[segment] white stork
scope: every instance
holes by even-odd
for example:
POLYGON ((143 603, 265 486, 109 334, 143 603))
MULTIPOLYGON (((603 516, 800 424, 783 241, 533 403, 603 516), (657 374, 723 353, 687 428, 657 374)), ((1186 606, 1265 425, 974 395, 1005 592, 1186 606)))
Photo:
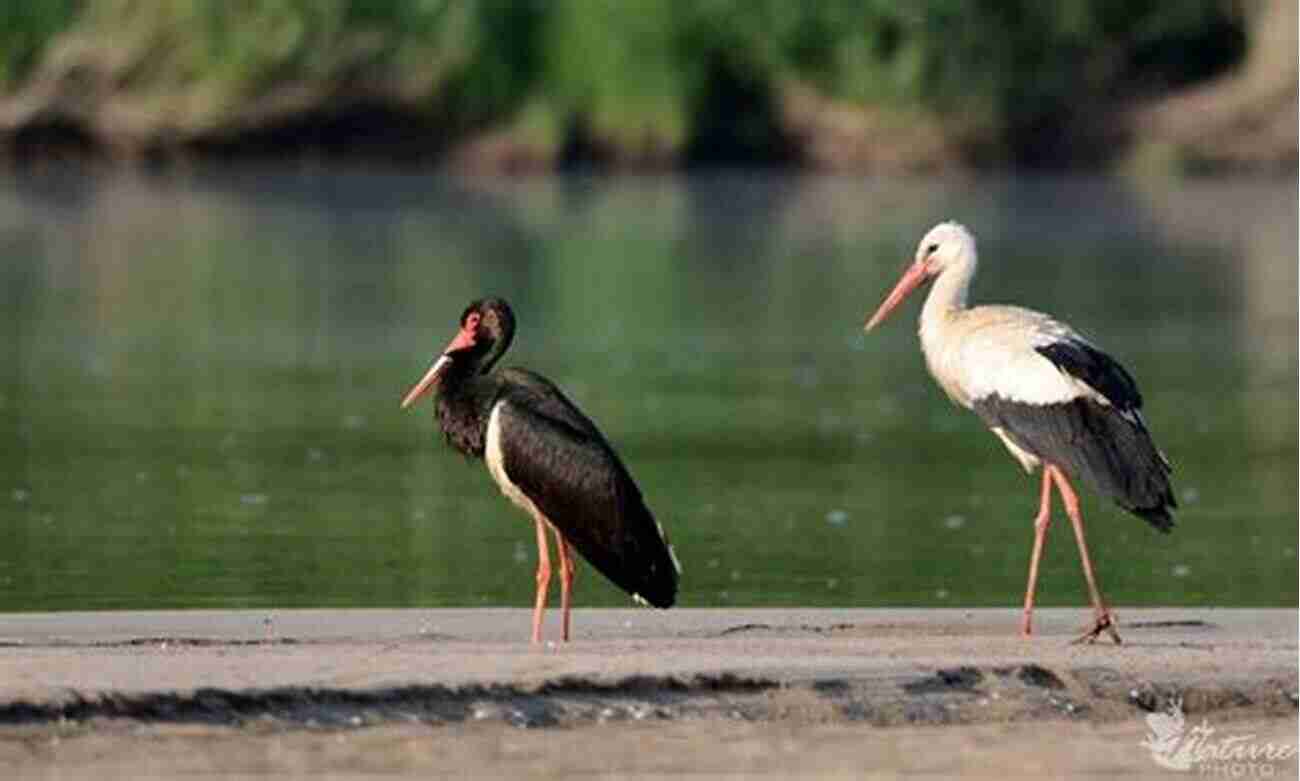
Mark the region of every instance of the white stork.
POLYGON ((1116 622, 1103 600, 1090 563, 1078 499, 1069 479, 1079 479, 1164 533, 1174 527, 1171 509, 1177 507, 1169 479, 1171 465, 1154 443, 1140 411, 1142 398, 1133 378, 1121 365, 1068 326, 1038 312, 1013 306, 967 306, 968 290, 978 264, 974 235, 957 222, 945 222, 933 227, 919 243, 913 262, 865 326, 868 332, 884 319, 914 290, 926 282, 934 283, 920 314, 919 338, 930 374, 954 402, 977 413, 1028 472, 1043 466, 1039 511, 1034 521, 1035 530, 1021 628, 1025 637, 1031 633, 1034 596, 1040 558, 1050 520, 1051 489, 1054 482, 1072 522, 1095 615, 1094 625, 1079 639, 1093 641, 1105 630, 1119 644, 1116 622))

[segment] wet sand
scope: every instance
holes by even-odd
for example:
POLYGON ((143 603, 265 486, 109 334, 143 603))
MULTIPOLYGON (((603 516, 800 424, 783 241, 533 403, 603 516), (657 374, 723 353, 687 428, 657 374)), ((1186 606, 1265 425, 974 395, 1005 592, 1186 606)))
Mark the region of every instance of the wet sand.
MULTIPOLYGON (((974 773, 983 777, 1099 773, 1147 776, 1161 770, 1139 743, 1147 734, 1145 716, 1179 701, 1189 726, 1208 722, 1220 736, 1244 734, 1296 742, 1297 610, 1119 609, 1124 644, 1070 645, 1085 610, 1041 610, 1035 639, 1019 638, 1015 610, 578 610, 573 643, 531 647, 526 641, 530 615, 524 610, 221 611, 0 615, 0 765, 21 777, 139 777, 183 774, 461 774, 477 776, 700 773, 815 777, 974 773)), ((1274 777, 1294 777, 1295 760, 1273 767, 1274 777)))

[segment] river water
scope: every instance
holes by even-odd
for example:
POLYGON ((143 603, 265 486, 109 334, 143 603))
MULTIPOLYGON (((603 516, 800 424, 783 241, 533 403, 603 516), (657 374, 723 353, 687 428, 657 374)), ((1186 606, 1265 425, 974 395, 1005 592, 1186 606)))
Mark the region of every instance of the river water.
MULTIPOLYGON (((1198 180, 1158 183, 1082 178, 952 178, 899 180, 736 173, 666 177, 483 179, 358 170, 199 169, 181 174, 149 175, 53 167, 0 178, 0 594, 0 610, 195 607, 529 605, 533 587, 534 537, 526 517, 502 498, 483 468, 443 445, 428 405, 402 412, 397 403, 453 332, 466 302, 491 293, 513 302, 520 328, 507 362, 546 373, 586 409, 618 447, 683 559, 682 605, 1017 605, 1022 593, 1038 489, 973 415, 951 405, 925 372, 915 336, 915 301, 867 338, 861 324, 887 292, 930 224, 955 217, 977 232, 982 259, 973 300, 1031 305, 1069 321, 1121 360, 1142 385, 1149 424, 1175 465, 1179 528, 1166 537, 1091 494, 1083 502, 1102 589, 1116 605, 1296 605, 1297 593, 1297 195, 1294 180, 1198 180)), ((1068 523, 1051 535, 1039 590, 1043 605, 1087 604, 1068 523)), ((628 598, 583 567, 575 595, 579 605, 625 605, 628 598)))

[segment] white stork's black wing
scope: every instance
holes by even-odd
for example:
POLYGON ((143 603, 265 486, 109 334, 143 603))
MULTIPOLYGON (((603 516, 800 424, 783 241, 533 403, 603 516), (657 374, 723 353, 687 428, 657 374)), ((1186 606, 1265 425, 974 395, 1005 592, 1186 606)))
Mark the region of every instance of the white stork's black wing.
POLYGON ((999 428, 1026 450, 1080 478, 1124 508, 1146 520, 1161 531, 1169 531, 1174 524, 1170 510, 1177 506, 1169 479, 1171 465, 1156 446, 1141 415, 1142 398, 1134 379, 1117 361, 1077 336, 1064 335, 1036 346, 1034 350, 1067 377, 1087 387, 1080 391, 1047 403, 1028 403, 992 394, 976 400, 972 406, 988 425, 999 428))
POLYGON ((1038 353, 1053 363, 1058 369, 1091 387, 1119 411, 1126 412, 1141 410, 1143 400, 1135 381, 1124 367, 1108 355, 1082 339, 1065 338, 1049 342, 1035 348, 1038 353))

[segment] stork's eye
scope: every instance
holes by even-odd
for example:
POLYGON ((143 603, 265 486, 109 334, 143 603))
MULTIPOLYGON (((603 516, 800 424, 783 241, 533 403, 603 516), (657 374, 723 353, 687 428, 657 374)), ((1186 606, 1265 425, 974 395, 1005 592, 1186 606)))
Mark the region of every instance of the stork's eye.
POLYGON ((933 254, 939 249, 939 245, 936 243, 932 243, 926 248, 926 252, 927 256, 933 254))

